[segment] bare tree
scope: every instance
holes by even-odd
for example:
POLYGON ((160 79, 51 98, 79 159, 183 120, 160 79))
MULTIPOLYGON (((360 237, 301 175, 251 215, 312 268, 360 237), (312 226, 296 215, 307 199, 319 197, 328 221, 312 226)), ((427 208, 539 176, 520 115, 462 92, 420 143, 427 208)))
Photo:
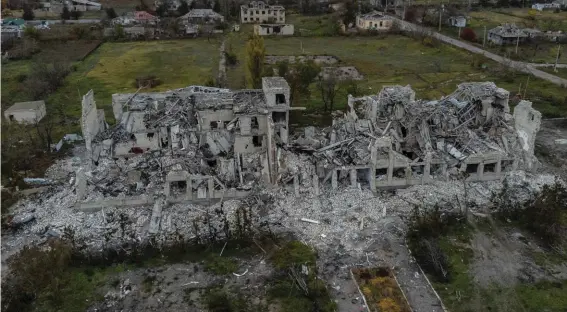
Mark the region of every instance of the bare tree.
POLYGON ((322 73, 320 78, 317 84, 320 91, 323 102, 326 110, 332 111, 334 106, 334 100, 339 88, 334 73, 329 73, 327 76, 322 73))

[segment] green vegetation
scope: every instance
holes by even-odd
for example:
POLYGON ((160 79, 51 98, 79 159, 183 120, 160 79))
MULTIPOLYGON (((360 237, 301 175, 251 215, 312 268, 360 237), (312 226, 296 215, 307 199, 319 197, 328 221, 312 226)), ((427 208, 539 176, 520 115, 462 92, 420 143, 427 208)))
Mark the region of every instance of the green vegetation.
POLYGON ((272 285, 269 290, 270 300, 274 300, 279 304, 281 312, 313 311, 326 312, 336 311, 336 306, 335 302, 331 300, 327 289, 325 283, 317 277, 316 256, 315 251, 310 247, 298 241, 292 241, 287 243, 274 253, 270 260, 277 270, 272 285))
POLYGON ((204 303, 210 312, 237 312, 260 311, 267 311, 267 308, 260 303, 255 304, 251 302, 250 298, 246 296, 236 289, 232 289, 228 292, 220 287, 212 287, 205 290, 203 298, 204 303))
POLYGON ((327 15, 305 16, 297 14, 288 14, 286 17, 286 22, 294 25, 294 36, 305 36, 309 37, 314 36, 335 36, 339 34, 340 27, 338 17, 334 15, 327 15))
MULTIPOLYGON (((522 85, 522 94, 528 79, 528 75, 513 72, 492 61, 484 60, 479 64, 474 55, 447 45, 436 44, 427 47, 417 40, 405 36, 390 35, 384 38, 364 37, 311 37, 265 38, 266 55, 333 55, 339 58, 343 66, 355 66, 365 78, 357 84, 361 94, 378 93, 382 86, 394 84, 411 85, 419 98, 430 99, 437 99, 454 91, 458 83, 472 81, 494 81, 498 86, 510 90, 513 98, 522 85)), ((525 98, 534 102, 534 106, 546 116, 567 116, 565 89, 542 80, 530 77, 525 98)), ((304 97, 301 101, 292 105, 307 107, 307 111, 299 115, 302 120, 291 120, 295 123, 303 123, 324 122, 325 116, 317 116, 325 107, 315 82, 310 86, 312 96, 308 98, 304 97)), ((240 64, 228 68, 227 75, 230 88, 241 88, 244 84, 244 66, 240 64)), ((246 35, 241 33, 230 35, 228 42, 239 59, 244 59, 246 35)), ((335 109, 345 109, 348 89, 344 86, 337 91, 335 109)))
POLYGON ((230 274, 234 272, 238 269, 238 262, 233 259, 226 257, 222 257, 215 254, 211 254, 205 261, 205 270, 213 273, 217 275, 226 275, 230 274))

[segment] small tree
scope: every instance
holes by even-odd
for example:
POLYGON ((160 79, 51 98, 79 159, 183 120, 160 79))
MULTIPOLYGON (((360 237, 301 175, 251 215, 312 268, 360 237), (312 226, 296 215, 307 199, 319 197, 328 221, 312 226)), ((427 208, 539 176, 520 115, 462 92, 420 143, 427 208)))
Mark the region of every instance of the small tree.
POLYGON ((23 13, 22 18, 25 20, 33 20, 35 17, 33 10, 30 5, 25 5, 23 8, 23 13))
POLYGON ((353 1, 347 1, 345 4, 345 11, 342 17, 343 23, 347 28, 350 23, 354 23, 356 19, 356 11, 357 9, 353 1))
POLYGON ((168 12, 166 3, 161 3, 156 9, 156 14, 160 17, 165 17, 167 15, 167 11, 168 12))
POLYGON ((415 7, 410 7, 408 8, 407 8, 404 16, 404 20, 410 22, 415 22, 417 18, 417 11, 415 7))
POLYGON ((219 0, 215 0, 213 7, 213 10, 218 13, 222 12, 221 11, 221 7, 220 2, 219 0))
POLYGON ((182 16, 186 14, 190 11, 188 3, 186 1, 182 1, 180 6, 178 7, 177 11, 180 16, 182 16))
POLYGON ((257 35, 253 35, 248 41, 246 45, 247 67, 247 71, 248 75, 247 79, 250 86, 254 88, 261 88, 261 80, 264 69, 265 49, 264 42, 263 38, 257 35))
POLYGON ((69 20, 71 18, 71 14, 67 6, 65 5, 61 14, 61 19, 64 20, 69 20))
POLYGON ((334 100, 338 91, 337 81, 334 73, 330 73, 327 75, 320 74, 322 75, 318 81, 317 85, 321 93, 321 96, 326 110, 332 111, 334 104, 334 100))
POLYGON ((71 18, 74 20, 78 20, 83 14, 82 12, 77 10, 74 10, 70 12, 71 18))
POLYGON ((461 33, 460 37, 464 40, 472 42, 476 41, 477 37, 476 34, 473 29, 469 28, 464 28, 461 32, 461 33))
POLYGON ((118 16, 114 9, 115 8, 108 8, 104 11, 106 11, 106 14, 109 19, 113 19, 117 17, 118 16))
POLYGON ((27 26, 24 30, 24 35, 27 39, 28 38, 36 40, 39 40, 40 36, 39 30, 36 28, 32 26, 27 26))

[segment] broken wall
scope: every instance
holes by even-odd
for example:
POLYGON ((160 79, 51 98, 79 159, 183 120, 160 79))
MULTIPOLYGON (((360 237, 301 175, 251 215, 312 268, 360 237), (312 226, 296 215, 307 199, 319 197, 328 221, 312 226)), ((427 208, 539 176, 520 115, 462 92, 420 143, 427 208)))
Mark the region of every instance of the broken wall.
POLYGON ((92 141, 95 136, 100 132, 104 130, 104 120, 99 120, 99 118, 104 118, 104 114, 99 114, 96 105, 94 98, 94 93, 92 88, 87 94, 83 96, 82 101, 82 108, 81 125, 83 137, 85 139, 86 147, 88 151, 92 151, 92 141))

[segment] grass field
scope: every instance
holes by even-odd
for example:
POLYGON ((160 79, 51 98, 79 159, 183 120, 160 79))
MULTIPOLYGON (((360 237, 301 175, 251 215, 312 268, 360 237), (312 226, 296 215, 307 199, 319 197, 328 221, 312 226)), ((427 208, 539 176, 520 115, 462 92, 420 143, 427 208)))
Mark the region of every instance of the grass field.
POLYGON ((80 97, 93 88, 98 107, 106 109, 108 120, 112 120, 111 107, 111 94, 116 93, 136 92, 135 77, 153 75, 161 81, 161 85, 146 91, 161 91, 198 84, 204 84, 209 78, 214 76, 218 66, 218 52, 219 42, 213 40, 209 43, 205 38, 196 40, 182 40, 117 43, 105 43, 100 48, 78 65, 77 70, 68 76, 64 85, 47 99, 47 103, 60 102, 68 104, 68 112, 73 116, 80 116, 80 97))
MULTIPOLYGON (((383 85, 399 84, 403 85, 410 84, 420 98, 429 99, 437 99, 454 91, 458 83, 470 81, 493 81, 500 86, 509 90, 515 95, 520 86, 525 86, 528 77, 522 74, 508 75, 497 70, 499 65, 490 61, 484 61, 485 69, 472 66, 474 55, 446 45, 438 45, 434 47, 424 46, 420 41, 402 36, 390 35, 382 39, 374 37, 311 37, 265 38, 266 54, 283 55, 333 55, 339 58, 344 65, 355 66, 366 78, 359 83, 361 94, 376 94, 383 85)), ((528 86, 526 97, 547 116, 567 116, 565 109, 567 92, 562 88, 542 80, 531 77, 528 86)), ((227 70, 230 88, 240 88, 244 86, 245 42, 247 37, 243 34, 231 36, 229 44, 238 56, 240 64, 227 70)), ((320 111, 323 106, 320 96, 313 85, 311 99, 304 99, 295 105, 308 107, 308 114, 320 111)), ((340 90, 336 97, 336 109, 344 108, 346 104, 346 91, 340 90)))

